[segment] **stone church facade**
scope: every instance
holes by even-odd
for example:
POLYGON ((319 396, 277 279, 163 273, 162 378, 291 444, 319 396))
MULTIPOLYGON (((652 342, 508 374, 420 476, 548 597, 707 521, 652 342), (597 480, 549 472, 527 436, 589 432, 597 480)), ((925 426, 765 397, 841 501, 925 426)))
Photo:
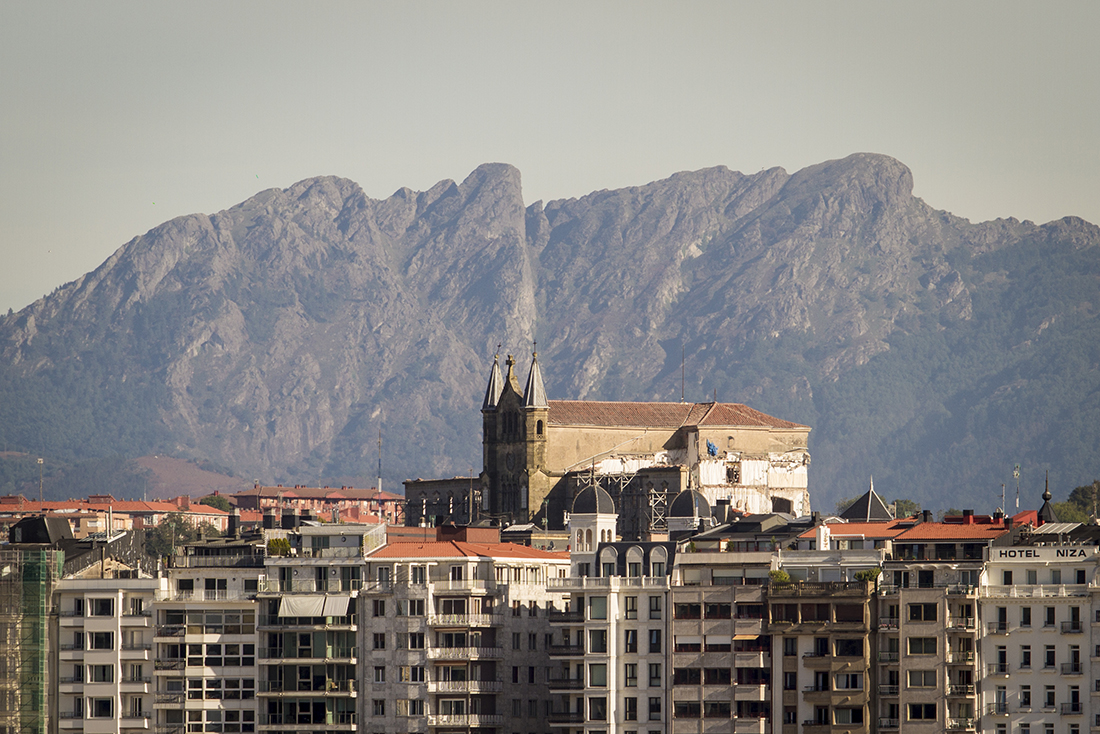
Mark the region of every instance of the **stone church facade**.
POLYGON ((483 403, 483 472, 477 477, 405 482, 409 521, 415 525, 425 515, 434 523, 448 519, 460 522, 494 519, 505 525, 532 523, 538 528, 564 529, 574 496, 586 487, 600 486, 612 495, 620 509, 619 532, 625 539, 647 539, 667 533, 667 504, 684 488, 701 492, 713 507, 727 507, 747 513, 787 512, 797 516, 810 513, 808 489, 808 426, 786 421, 736 403, 666 403, 548 400, 536 352, 522 388, 510 354, 503 372, 494 358, 483 403))

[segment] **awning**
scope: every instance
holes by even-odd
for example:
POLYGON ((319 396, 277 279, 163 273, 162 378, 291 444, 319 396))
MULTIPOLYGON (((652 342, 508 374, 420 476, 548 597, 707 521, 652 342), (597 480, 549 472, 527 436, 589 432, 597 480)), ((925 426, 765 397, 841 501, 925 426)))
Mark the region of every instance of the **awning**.
POLYGON ((702 636, 675 635, 675 644, 679 645, 682 644, 702 644, 702 636))
POLYGON ((731 638, 727 635, 711 635, 709 634, 705 636, 706 645, 728 644, 731 638))
POLYGON ((321 595, 287 595, 281 599, 278 617, 305 617, 309 618, 326 616, 324 612, 326 596, 321 595))
POLYGON ((759 639, 760 635, 754 634, 733 634, 733 640, 754 640, 759 639))
POLYGON ((327 596, 325 599, 323 613, 318 616, 329 617, 342 617, 347 615, 350 600, 350 596, 327 596))

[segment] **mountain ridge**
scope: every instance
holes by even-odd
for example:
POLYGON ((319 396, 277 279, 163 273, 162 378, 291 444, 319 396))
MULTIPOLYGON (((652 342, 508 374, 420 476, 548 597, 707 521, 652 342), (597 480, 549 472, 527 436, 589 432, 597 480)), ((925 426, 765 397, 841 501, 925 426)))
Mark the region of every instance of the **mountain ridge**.
MULTIPOLYGON (((1090 341, 1096 327, 1100 228, 1072 216, 1041 225, 1009 219, 973 224, 914 198, 910 169, 889 156, 861 153, 788 173, 779 167, 748 175, 721 166, 678 173, 650 184, 525 205, 518 168, 499 163, 481 165, 460 182, 444 180, 420 193, 403 187, 384 199, 370 199, 354 181, 329 175, 262 192, 220 213, 177 217, 126 243, 99 267, 13 315, 0 318, 0 429, 10 444, 77 455, 165 453, 210 460, 268 480, 315 482, 326 476, 374 475, 379 428, 390 482, 415 476, 452 475, 479 468, 477 405, 495 345, 522 352, 536 337, 551 398, 679 399, 681 344, 693 394, 733 400, 815 427, 810 492, 818 508, 852 493, 868 470, 885 486, 929 502, 970 490, 927 488, 927 473, 907 478, 922 442, 962 466, 977 465, 999 485, 1005 469, 962 448, 979 436, 961 429, 950 447, 935 444, 947 426, 977 427, 989 441, 1006 437, 978 417, 1025 403, 1038 425, 1057 434, 1057 422, 1043 410, 1017 373, 1044 363, 1038 339, 1080 358, 1081 374, 1063 376, 1085 399, 1076 410, 1056 400, 1066 425, 1079 425, 1100 382, 1090 341)), ((1100 468, 1077 449, 1050 447, 1027 464, 1063 471, 1069 488, 1083 483, 1100 468)), ((982 481, 981 471, 951 482, 982 481)))

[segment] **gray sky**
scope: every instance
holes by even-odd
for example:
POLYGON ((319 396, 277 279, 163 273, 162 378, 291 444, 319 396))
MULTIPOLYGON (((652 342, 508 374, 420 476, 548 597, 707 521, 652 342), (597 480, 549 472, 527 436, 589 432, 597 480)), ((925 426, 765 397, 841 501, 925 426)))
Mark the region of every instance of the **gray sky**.
POLYGON ((444 178, 460 180, 482 161, 506 161, 521 169, 526 202, 583 195, 593 190, 641 184, 679 172, 722 164, 747 173, 778 165, 789 171, 863 150, 892 155, 913 169, 916 194, 933 206, 976 221, 1010 216, 1042 222, 1073 214, 1100 224, 1100 2, 952 2, 436 3, 0 2, 0 308, 16 310, 98 265, 127 240, 174 216, 225 209, 268 187, 284 187, 312 175, 340 175, 358 182, 371 197, 386 197, 402 185, 421 190, 444 178))

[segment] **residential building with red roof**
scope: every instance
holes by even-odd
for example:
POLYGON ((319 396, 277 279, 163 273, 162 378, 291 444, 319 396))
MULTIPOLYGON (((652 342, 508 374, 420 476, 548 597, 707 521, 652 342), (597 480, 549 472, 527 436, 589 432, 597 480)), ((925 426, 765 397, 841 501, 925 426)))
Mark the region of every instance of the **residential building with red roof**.
POLYGON ((343 521, 362 522, 369 516, 377 517, 388 523, 398 524, 404 522, 404 500, 402 496, 382 491, 375 488, 363 489, 344 486, 338 488, 294 486, 264 486, 257 484, 250 489, 224 496, 233 504, 243 510, 275 510, 279 512, 292 509, 301 513, 312 512, 327 521, 331 518, 334 510, 343 521))
POLYGON ((0 498, 0 520, 42 514, 68 518, 75 534, 80 530, 86 532, 104 532, 109 518, 113 530, 141 529, 154 527, 169 516, 177 516, 184 522, 196 528, 208 524, 223 533, 227 530, 229 513, 214 507, 198 503, 192 503, 189 497, 183 496, 161 501, 119 500, 110 495, 92 495, 85 499, 73 499, 61 501, 37 501, 9 495, 0 498), (87 520, 88 515, 97 518, 94 531, 87 520))

